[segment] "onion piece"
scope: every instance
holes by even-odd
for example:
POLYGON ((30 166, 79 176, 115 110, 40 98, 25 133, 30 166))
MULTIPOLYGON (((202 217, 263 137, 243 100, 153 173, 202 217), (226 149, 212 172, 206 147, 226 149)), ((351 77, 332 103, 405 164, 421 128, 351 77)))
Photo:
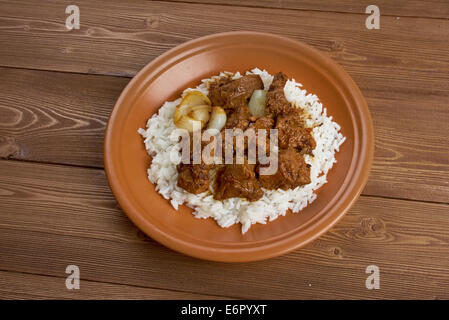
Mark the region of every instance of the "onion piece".
POLYGON ((212 110, 210 118, 207 129, 211 129, 213 128, 218 130, 219 132, 225 125, 227 120, 227 116, 226 113, 223 108, 217 106, 213 106, 215 107, 212 107, 212 110))
POLYGON ((267 91, 265 90, 254 90, 254 91, 252 95, 248 106, 250 111, 253 116, 265 116, 266 98, 267 91))
POLYGON ((188 115, 192 118, 196 120, 202 121, 203 123, 204 124, 208 122, 210 118, 211 107, 208 105, 199 105, 201 106, 196 106, 191 108, 191 110, 188 115))
POLYGON ((200 91, 188 91, 180 103, 179 106, 190 106, 207 105, 211 105, 211 102, 209 98, 205 94, 200 91))
POLYGON ((202 129, 209 120, 210 116, 211 108, 211 103, 208 97, 199 91, 189 91, 184 97, 176 108, 173 121, 176 126, 187 130, 190 132, 197 130, 202 129))
POLYGON ((207 105, 200 105, 198 106, 193 106, 189 107, 183 106, 176 109, 174 117, 174 122, 177 127, 185 129, 191 132, 195 131, 197 129, 202 129, 208 121, 210 117, 211 106, 207 105), (195 122, 197 122, 197 126, 193 126, 195 122))
POLYGON ((204 123, 199 120, 196 120, 188 116, 183 116, 185 117, 181 117, 180 120, 175 123, 175 125, 179 128, 185 129, 186 130, 191 133, 198 130, 202 130, 201 129, 204 125, 204 123))

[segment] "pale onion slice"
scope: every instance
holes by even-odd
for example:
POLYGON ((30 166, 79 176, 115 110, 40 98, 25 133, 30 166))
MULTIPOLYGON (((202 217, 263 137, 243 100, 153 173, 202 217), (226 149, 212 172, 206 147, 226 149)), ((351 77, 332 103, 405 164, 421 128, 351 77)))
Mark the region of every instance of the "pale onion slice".
POLYGON ((188 115, 192 118, 196 120, 202 121, 203 123, 204 124, 208 122, 210 118, 211 107, 208 105, 202 105, 198 106, 192 107, 190 112, 188 115))
POLYGON ((181 117, 175 124, 178 128, 181 128, 186 130, 189 132, 193 132, 201 129, 204 125, 204 123, 202 121, 193 119, 189 116, 183 116, 185 117, 181 117))
POLYGON ((254 90, 253 94, 252 95, 248 106, 250 111, 253 116, 265 116, 266 98, 267 91, 263 90, 254 90))
POLYGON ((185 129, 191 132, 201 129, 205 126, 210 117, 211 106, 207 105, 202 105, 198 106, 194 106, 190 107, 183 106, 175 111, 174 122, 177 127, 185 129), (197 125, 195 127, 194 124, 196 121, 197 125))
POLYGON ((200 91, 188 91, 178 106, 179 107, 189 107, 201 105, 211 105, 211 102, 209 98, 204 94, 200 91))
POLYGON ((223 108, 217 106, 213 106, 215 107, 212 107, 212 110, 210 118, 207 129, 211 129, 213 128, 218 130, 219 131, 224 127, 227 119, 227 117, 226 113, 223 108))
POLYGON ((174 116, 174 122, 177 127, 185 129, 191 132, 197 130, 202 129, 209 120, 210 116, 211 108, 211 103, 208 97, 199 91, 189 91, 181 101, 177 107, 174 116))

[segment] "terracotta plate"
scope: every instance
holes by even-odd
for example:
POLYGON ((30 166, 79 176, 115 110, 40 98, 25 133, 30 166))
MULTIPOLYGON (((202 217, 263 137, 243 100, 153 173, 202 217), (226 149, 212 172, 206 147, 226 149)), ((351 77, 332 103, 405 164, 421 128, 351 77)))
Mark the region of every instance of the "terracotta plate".
POLYGON ((167 52, 144 67, 127 86, 119 98, 110 117, 106 131, 104 152, 106 173, 112 190, 123 210, 134 223, 149 236, 174 250, 199 258, 219 261, 238 262, 264 259, 280 255, 303 246, 320 236, 338 221, 347 211, 357 198, 366 183, 373 156, 373 126, 367 105, 357 86, 343 69, 324 54, 302 43, 275 35, 249 32, 233 32, 212 35, 187 42, 167 52), (241 235, 241 225, 235 225, 226 229, 221 228, 211 219, 196 219, 184 205, 176 212, 167 200, 158 194, 152 184, 148 181, 146 171, 151 162, 144 148, 143 142, 137 130, 144 127, 148 118, 166 101, 178 98, 184 89, 198 85, 201 79, 216 75, 221 71, 242 72, 255 67, 265 69, 272 74, 281 71, 301 82, 307 91, 317 94, 332 116, 342 126, 342 133, 348 138, 336 156, 337 162, 328 175, 328 183, 319 190, 317 199, 300 213, 287 215, 265 225, 254 224, 245 235, 241 235))

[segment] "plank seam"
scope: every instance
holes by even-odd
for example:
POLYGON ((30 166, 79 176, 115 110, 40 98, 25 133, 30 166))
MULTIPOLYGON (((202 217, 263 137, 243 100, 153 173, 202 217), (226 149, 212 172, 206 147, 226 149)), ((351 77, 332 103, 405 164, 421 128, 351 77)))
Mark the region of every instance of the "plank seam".
POLYGON ((60 73, 64 74, 83 75, 89 75, 96 76, 109 77, 122 78, 131 79, 135 76, 133 75, 120 74, 110 73, 104 73, 82 72, 70 71, 56 70, 48 69, 32 68, 16 66, 6 65, 0 65, 0 68, 9 69, 24 70, 40 72, 45 72, 60 73))
MULTIPOLYGON (((103 281, 87 279, 82 278, 79 280, 93 283, 106 284, 125 286, 134 287, 144 289, 148 289, 161 290, 173 292, 184 293, 189 293, 199 295, 214 297, 221 297, 227 299, 243 299, 245 298, 225 296, 218 294, 212 294, 196 292, 192 291, 188 291, 173 289, 154 287, 141 286, 132 284, 121 283, 117 282, 103 281)), ((49 277, 60 279, 64 279, 67 277, 62 277, 54 275, 45 274, 28 272, 24 271, 9 270, 5 269, 0 269, 0 272, 4 272, 22 274, 49 277)))
MULTIPOLYGON (((188 0, 180 1, 174 1, 166 0, 164 1, 154 1, 156 2, 175 3, 192 4, 212 6, 220 6, 242 8, 246 8, 267 9, 289 11, 316 12, 343 14, 363 15, 366 16, 368 15, 364 12, 350 12, 346 11, 326 10, 311 9, 289 8, 274 7, 264 6, 251 6, 238 4, 232 4, 222 3, 218 4, 214 3, 209 3, 194 1, 186 1, 188 0)), ((420 16, 404 15, 381 14, 381 17, 395 17, 421 19, 447 20, 449 20, 449 18, 439 17, 420 16)))

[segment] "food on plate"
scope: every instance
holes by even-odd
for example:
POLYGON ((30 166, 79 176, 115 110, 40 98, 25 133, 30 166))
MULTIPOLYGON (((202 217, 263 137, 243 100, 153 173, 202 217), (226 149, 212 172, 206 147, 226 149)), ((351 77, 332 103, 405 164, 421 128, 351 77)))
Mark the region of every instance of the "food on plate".
POLYGON ((317 96, 306 92, 300 85, 281 71, 273 75, 256 68, 243 74, 225 72, 204 81, 198 87, 186 89, 178 100, 166 102, 148 121, 146 129, 139 129, 152 160, 147 176, 155 186, 157 191, 177 209, 183 203, 193 209, 196 218, 214 218, 221 227, 227 227, 241 222, 243 234, 255 223, 266 223, 289 211, 298 212, 316 199, 316 190, 326 183, 327 174, 335 162, 335 154, 345 139, 340 132, 340 127, 327 113, 317 96))

